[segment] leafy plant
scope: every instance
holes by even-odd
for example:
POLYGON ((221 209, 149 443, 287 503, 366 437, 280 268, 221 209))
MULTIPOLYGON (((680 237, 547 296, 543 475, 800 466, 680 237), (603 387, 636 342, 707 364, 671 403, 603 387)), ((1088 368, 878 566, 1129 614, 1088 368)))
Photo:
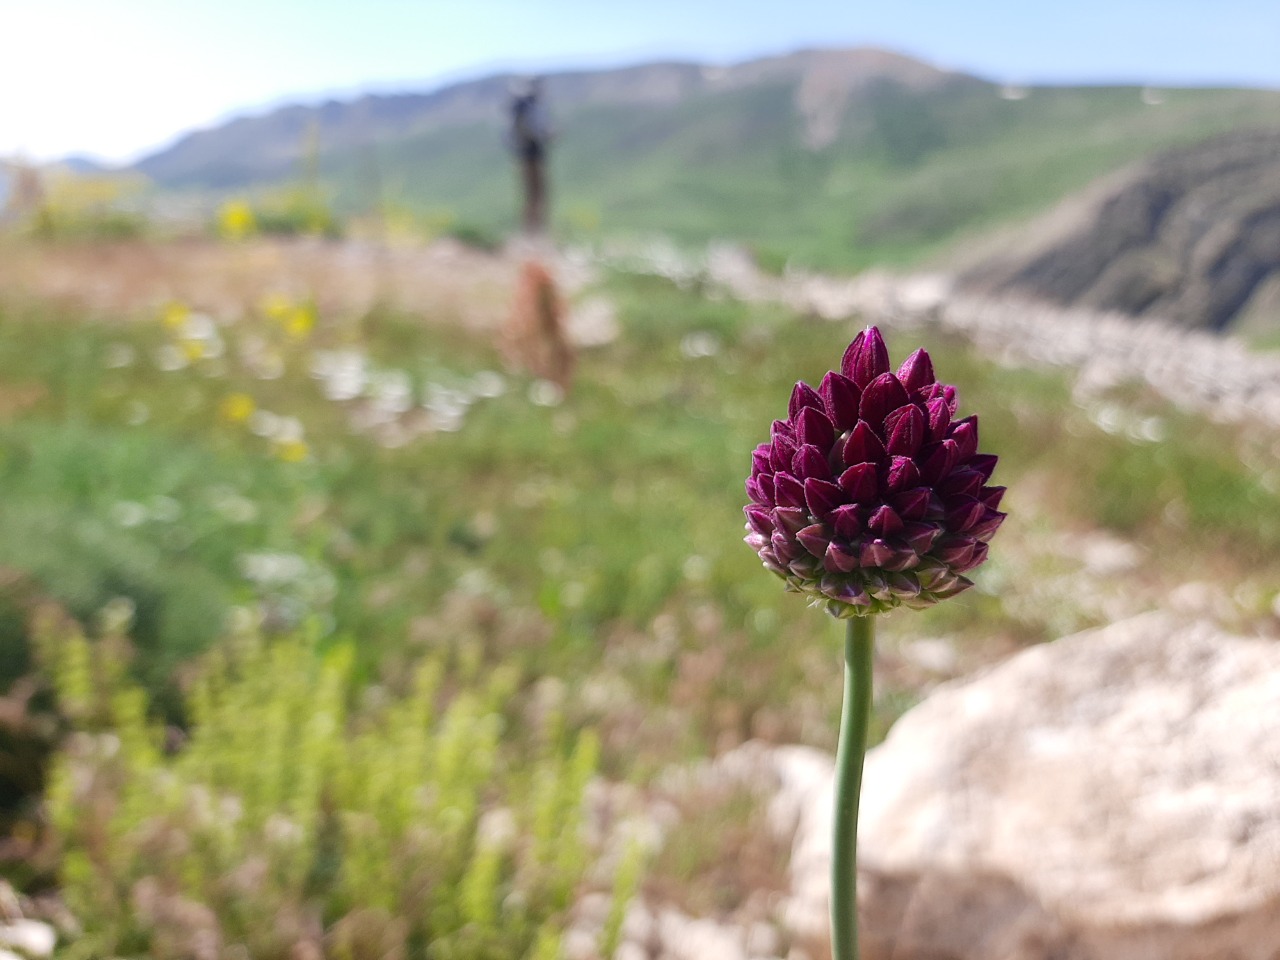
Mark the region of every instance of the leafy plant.
POLYGON ((153 957, 223 956, 290 957, 300 950, 361 958, 394 955, 442 960, 492 960, 552 956, 567 906, 591 859, 580 834, 584 790, 597 761, 591 736, 524 738, 519 750, 507 742, 504 716, 519 676, 509 668, 460 686, 439 656, 421 658, 405 691, 377 695, 374 687, 353 707, 353 648, 342 643, 322 652, 303 634, 266 643, 255 634, 242 634, 207 657, 188 691, 192 728, 181 736, 150 721, 146 694, 127 675, 128 643, 118 628, 90 641, 72 622, 47 609, 37 626, 39 648, 73 732, 50 777, 49 815, 62 843, 62 893, 86 932, 66 950, 71 958, 146 952, 153 957))

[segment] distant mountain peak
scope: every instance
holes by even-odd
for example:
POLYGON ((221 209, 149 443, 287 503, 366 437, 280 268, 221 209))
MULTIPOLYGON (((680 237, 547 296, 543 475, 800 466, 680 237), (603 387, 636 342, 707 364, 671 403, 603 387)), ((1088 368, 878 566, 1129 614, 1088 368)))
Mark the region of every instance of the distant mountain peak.
MULTIPOLYGON (((239 116, 214 127, 189 133, 168 147, 137 161, 136 169, 163 184, 223 188, 290 175, 302 159, 311 130, 318 133, 324 149, 356 148, 408 138, 446 127, 479 124, 499 128, 515 74, 507 71, 422 92, 370 93, 314 105, 288 104, 258 115, 239 116)), ((808 49, 720 66, 689 61, 653 61, 605 69, 560 71, 543 73, 548 100, 557 115, 592 106, 648 107, 677 104, 695 95, 781 82, 795 84, 793 106, 804 122, 804 142, 814 149, 830 144, 839 133, 840 119, 856 91, 878 82, 892 82, 916 90, 928 90, 957 76, 904 55, 872 47, 808 49)))

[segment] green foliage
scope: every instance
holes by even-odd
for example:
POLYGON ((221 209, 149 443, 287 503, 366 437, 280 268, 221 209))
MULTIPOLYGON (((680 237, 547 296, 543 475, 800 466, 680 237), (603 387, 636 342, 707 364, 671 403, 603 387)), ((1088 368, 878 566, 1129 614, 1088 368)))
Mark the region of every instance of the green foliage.
POLYGON ((467 246, 486 252, 496 252, 502 245, 502 235, 497 231, 481 225, 463 222, 451 224, 444 230, 444 234, 467 246))
POLYGON ((85 957, 137 952, 160 958, 189 956, 202 942, 207 956, 291 957, 304 948, 369 960, 391 954, 440 960, 501 960, 555 956, 556 930, 590 859, 579 830, 585 784, 596 768, 593 739, 557 736, 516 746, 506 741, 504 714, 519 678, 506 669, 449 693, 444 660, 428 655, 416 665, 409 688, 351 706, 353 649, 339 644, 322 653, 302 635, 266 643, 256 635, 241 635, 208 656, 189 692, 190 731, 177 751, 164 749, 165 732, 148 719, 146 694, 127 677, 127 643, 119 632, 90 641, 70 623, 50 615, 41 619, 37 642, 74 733, 52 773, 48 811, 63 848, 62 892, 85 931, 66 956, 85 957))
MULTIPOLYGON (((298 314, 305 296, 216 327, 221 353, 194 341, 190 309, 120 325, 37 311, 0 313, 0 564, 7 588, 0 627, 10 678, 27 670, 25 610, 51 599, 101 635, 90 643, 64 624, 44 625, 42 654, 74 733, 58 756, 49 807, 62 834, 63 883, 89 938, 70 955, 190 956, 193 935, 242 956, 281 957, 303 941, 334 957, 410 956, 441 960, 555 959, 565 912, 590 858, 574 828, 589 771, 647 786, 655 772, 753 736, 832 747, 839 708, 838 631, 785 595, 740 540, 748 458, 800 377, 816 384, 847 346, 852 325, 806 321, 779 307, 712 299, 652 277, 617 275, 603 285, 623 328, 617 341, 583 354, 572 393, 546 402, 528 382, 498 373, 490 341, 443 318, 378 310, 358 319, 298 314), (400 384, 410 401, 393 426, 364 421, 374 397, 327 397, 314 371, 332 350, 349 351, 373 384, 400 384), (453 429, 420 429, 432 402, 469 397, 453 429), (287 419, 293 448, 260 428, 287 419)), ((1028 565, 1029 541, 1104 526, 1142 541, 1145 566, 1123 583, 1160 590, 1238 561, 1240 579, 1277 583, 1275 438, 1178 413, 1134 384, 1104 398, 1130 421, 1160 420, 1157 440, 1112 429, 1058 371, 1009 369, 934 329, 890 333, 895 358, 924 342, 966 412, 981 411, 984 448, 999 453, 1012 513, 974 590, 918 617, 886 618, 876 736, 928 686, 897 651, 906 639, 944 639, 960 656, 1050 639, 1092 617, 1070 549, 1028 565)), ((779 876, 778 850, 762 843, 743 876, 756 808, 730 799, 690 814, 653 869, 673 900, 710 911, 779 876)), ((600 947, 609 949, 640 866, 624 857, 600 947)))
POLYGON ((305 187, 292 187, 267 197, 255 208, 254 213, 257 228, 264 233, 282 235, 313 235, 333 238, 341 235, 341 225, 330 205, 317 189, 305 187))
POLYGON ((625 849, 615 874, 613 895, 601 935, 600 954, 607 960, 612 960, 621 943, 623 926, 628 906, 639 891, 644 874, 646 857, 644 846, 634 837, 625 849))
POLYGON ((21 225, 30 236, 43 241, 112 241, 138 238, 146 234, 150 225, 135 200, 143 185, 140 178, 126 174, 77 174, 64 170, 56 170, 41 176, 38 200, 21 225))
MULTIPOLYGON (((1140 87, 1030 88, 1026 100, 1003 100, 994 85, 962 80, 921 92, 887 81, 850 97, 833 141, 810 147, 795 85, 772 82, 702 94, 661 106, 588 105, 557 115, 558 136, 549 160, 557 233, 567 236, 667 236, 694 246, 725 237, 809 267, 845 270, 883 263, 918 263, 978 231, 1030 217, 1092 181, 1158 151, 1235 129, 1280 122, 1280 95, 1269 91, 1169 90, 1159 107, 1143 103, 1140 87), (592 210, 592 230, 583 231, 581 210, 592 210)), ((462 221, 492 234, 512 231, 518 204, 517 180, 499 130, 488 124, 442 127, 379 145, 383 176, 401 203, 425 211, 447 203, 462 221)), ((335 202, 345 210, 365 209, 367 169, 363 147, 327 151, 321 158, 321 176, 336 189, 335 202)))

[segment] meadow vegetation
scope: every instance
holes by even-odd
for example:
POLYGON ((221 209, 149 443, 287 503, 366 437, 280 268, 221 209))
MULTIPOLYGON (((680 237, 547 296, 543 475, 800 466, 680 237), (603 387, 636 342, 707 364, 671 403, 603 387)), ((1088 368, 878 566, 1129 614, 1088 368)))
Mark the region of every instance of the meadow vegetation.
MULTIPOLYGON (((663 279, 616 273, 600 282, 621 313, 621 336, 582 355, 570 394, 502 369, 492 338, 445 316, 381 308, 357 315, 324 314, 306 297, 277 295, 234 322, 216 322, 183 302, 105 319, 13 302, 0 307, 0 641, 9 695, 33 677, 41 692, 21 702, 58 726, 47 758, 20 783, 47 782, 45 806, 8 773, 9 875, 32 892, 55 886, 81 924, 67 956, 407 956, 446 960, 555 957, 576 895, 635 887, 710 911, 726 907, 708 894, 735 855, 716 842, 681 842, 652 859, 647 880, 590 825, 590 778, 648 793, 661 773, 751 738, 833 747, 840 698, 838 627, 783 593, 740 538, 749 457, 800 377, 814 383, 840 356, 854 329, 680 289, 663 279)), ((1280 533, 1275 439, 1181 414, 1133 383, 1106 398, 1111 414, 1078 402, 1062 373, 1006 368, 935 331, 887 332, 895 357, 923 341, 966 412, 981 411, 983 447, 999 454, 1010 516, 973 591, 922 614, 885 620, 875 736, 938 680, 1127 610, 1155 606, 1186 581, 1206 581, 1245 623, 1271 617, 1280 533), (1138 559, 1103 572, 1070 545, 1104 530, 1138 559), (919 657, 921 641, 951 652, 948 663, 919 657)), ((693 813, 683 835, 749 836, 759 810, 732 791, 693 813)), ((758 872, 781 869, 764 848, 758 872)))

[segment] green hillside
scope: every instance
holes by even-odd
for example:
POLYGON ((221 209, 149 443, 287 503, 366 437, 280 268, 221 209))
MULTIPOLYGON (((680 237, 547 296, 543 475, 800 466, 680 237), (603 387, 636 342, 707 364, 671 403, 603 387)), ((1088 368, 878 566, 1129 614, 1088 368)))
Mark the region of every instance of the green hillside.
MULTIPOLYGON (((556 229, 567 236, 661 233, 690 244, 720 237, 746 242, 772 262, 791 256, 809 266, 832 269, 917 261, 973 231, 1033 214, 1098 177, 1168 146, 1190 143, 1229 129, 1280 124, 1280 92, 1175 89, 1156 107, 1143 103, 1139 88, 1037 88, 1024 100, 1003 100, 988 84, 966 83, 919 95, 887 83, 849 107, 838 140, 817 151, 803 145, 792 85, 776 84, 692 99, 673 108, 585 108, 562 120, 552 166, 556 229)), ((449 211, 466 223, 498 232, 510 227, 517 202, 515 178, 496 126, 476 124, 324 158, 323 171, 335 183, 339 205, 353 211, 370 206, 367 176, 374 155, 389 199, 423 211, 449 211)))
MULTIPOLYGON (((779 265, 789 256, 809 266, 832 269, 917 262, 977 231, 1034 214, 1098 177, 1167 148, 1245 127, 1280 127, 1280 91, 1174 89, 1146 95, 1141 87, 1028 87, 1015 100, 995 85, 877 50, 803 52, 734 66, 717 74, 692 64, 651 64, 621 70, 554 75, 545 84, 557 138, 551 160, 555 228, 563 238, 661 234, 689 244, 720 237, 750 244, 767 264, 779 265), (827 136, 813 137, 815 104, 835 121, 827 136)), ((286 109, 197 133, 138 165, 163 188, 231 191, 274 186, 306 165, 307 143, 318 146, 318 168, 342 213, 365 214, 381 203, 501 235, 515 224, 517 203, 515 173, 504 145, 505 79, 492 77, 435 92, 286 109)))

